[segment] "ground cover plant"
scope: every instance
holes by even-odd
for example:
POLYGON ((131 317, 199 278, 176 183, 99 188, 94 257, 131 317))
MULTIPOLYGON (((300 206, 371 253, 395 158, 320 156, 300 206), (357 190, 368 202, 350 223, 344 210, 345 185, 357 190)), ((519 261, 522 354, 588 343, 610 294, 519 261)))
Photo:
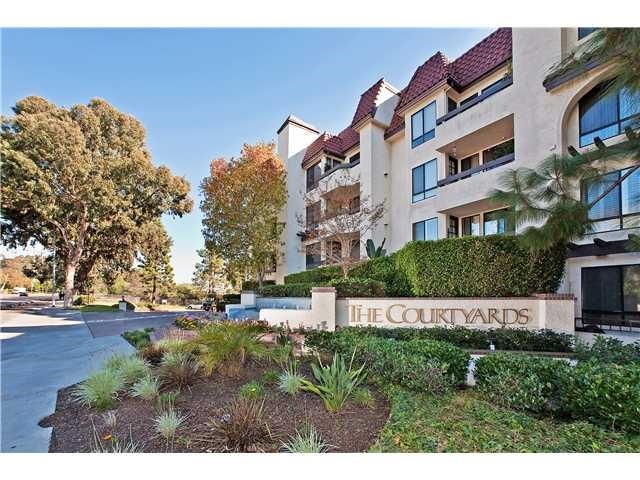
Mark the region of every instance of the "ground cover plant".
POLYGON ((130 343, 134 347, 139 350, 144 348, 151 344, 150 334, 155 330, 149 327, 142 330, 129 331, 125 331, 121 336, 130 343))

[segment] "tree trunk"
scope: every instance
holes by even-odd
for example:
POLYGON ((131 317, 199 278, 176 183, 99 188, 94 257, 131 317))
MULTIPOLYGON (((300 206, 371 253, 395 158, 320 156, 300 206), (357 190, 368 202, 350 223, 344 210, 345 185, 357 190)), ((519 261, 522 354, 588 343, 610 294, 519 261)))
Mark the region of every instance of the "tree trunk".
MULTIPOLYGON (((73 297, 75 293, 75 289, 74 284, 75 284, 76 262, 69 261, 65 268, 65 278, 64 301, 64 308, 71 308, 73 301, 73 297)), ((55 290, 55 285, 53 285, 52 289, 55 290)))

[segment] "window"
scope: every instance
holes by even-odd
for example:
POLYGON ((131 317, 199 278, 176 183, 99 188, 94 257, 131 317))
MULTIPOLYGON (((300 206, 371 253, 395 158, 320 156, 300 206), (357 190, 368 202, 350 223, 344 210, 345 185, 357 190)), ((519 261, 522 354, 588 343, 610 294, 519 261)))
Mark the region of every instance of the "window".
POLYGON ((586 37, 599 28, 597 27, 581 27, 579 28, 578 29, 578 39, 580 40, 586 37))
POLYGON ((579 118, 580 148, 594 143, 594 137, 599 137, 603 140, 621 134, 627 126, 637 129, 640 116, 640 94, 633 95, 626 89, 611 93, 606 92, 607 84, 601 84, 593 89, 579 100, 579 118))
POLYGON ((320 220, 321 210, 321 203, 319 201, 315 203, 306 207, 306 227, 309 232, 317 228, 320 220))
POLYGON ((412 135, 412 149, 435 137, 436 115, 436 103, 434 101, 421 110, 412 115, 411 119, 412 135))
POLYGON ((450 112, 451 112, 457 109, 458 107, 457 102, 450 97, 447 97, 447 111, 450 112))
POLYGON ((640 169, 636 171, 625 179, 622 183, 614 188, 601 199, 594 203, 607 190, 618 180, 630 170, 625 169, 609 173, 585 182, 582 191, 582 201, 587 204, 593 204, 588 213, 589 220, 593 221, 593 232, 599 232, 640 227, 640 169))
POLYGON ((480 236, 480 215, 472 215, 474 216, 466 217, 462 218, 462 236, 480 236))
POLYGON ((504 80, 504 78, 501 78, 481 90, 481 94, 484 95, 486 94, 489 95, 494 92, 498 90, 499 87, 504 80))
POLYGON ((448 176, 452 176, 457 174, 458 172, 458 161, 455 157, 449 156, 448 159, 448 164, 449 168, 448 172, 448 176))
POLYGON ((339 261, 342 257, 342 247, 340 242, 334 241, 329 241, 326 243, 327 255, 327 259, 330 263, 334 263, 339 261))
POLYGON ((451 215, 448 218, 447 238, 454 238, 459 236, 459 226, 458 217, 452 216, 451 215))
POLYGON ((414 223, 413 226, 413 235, 412 233, 413 240, 438 240, 438 222, 437 218, 432 218, 427 220, 414 223))
POLYGON ((437 190, 437 161, 435 159, 412 169, 412 202, 420 201, 435 195, 437 190))
POLYGON ((349 158, 349 163, 353 164, 354 163, 358 162, 360 159, 360 152, 357 153, 353 155, 349 158))
POLYGON ((461 168, 460 166, 460 171, 462 172, 470 169, 479 165, 480 157, 481 156, 477 153, 475 154, 470 156, 462 159, 460 162, 461 168))
POLYGON ((305 249, 306 257, 306 269, 315 268, 321 264, 321 253, 320 242, 309 245, 307 245, 305 249))
POLYGON ((353 197, 349 203, 349 213, 351 214, 358 213, 360 210, 360 195, 353 197))
POLYGON ((507 209, 495 210, 497 211, 488 212, 483 215, 483 235, 488 235, 514 233, 515 229, 513 223, 509 217, 509 210, 507 209))
POLYGON ((640 326, 640 264, 634 265, 611 266, 583 268, 581 272, 582 280, 582 317, 583 323, 591 323, 617 325, 627 325, 640 326))
POLYGON ((306 183, 307 191, 312 190, 317 187, 317 183, 319 179, 322 174, 322 171, 319 162, 306 170, 306 183))
POLYGON ((356 239, 351 241, 350 257, 354 259, 359 259, 360 257, 360 239, 356 239))

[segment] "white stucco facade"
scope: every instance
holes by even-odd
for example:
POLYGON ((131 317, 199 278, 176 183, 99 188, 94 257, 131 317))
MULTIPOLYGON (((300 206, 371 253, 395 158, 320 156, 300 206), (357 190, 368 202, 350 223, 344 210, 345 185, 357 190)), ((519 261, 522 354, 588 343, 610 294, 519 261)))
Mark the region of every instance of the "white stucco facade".
MULTIPOLYGON (((556 85, 542 84, 552 68, 579 40, 577 28, 533 29, 512 29, 510 58, 490 68, 462 87, 451 81, 436 82, 430 88, 403 104, 403 95, 414 88, 411 83, 402 91, 382 81, 372 102, 371 113, 357 119, 357 112, 351 127, 359 136, 359 142, 337 157, 328 149, 322 149, 310 156, 307 149, 314 148, 322 131, 293 117, 287 118, 278 131, 278 152, 287 165, 289 198, 283 217, 285 227, 283 254, 278 265, 276 277, 280 284, 285 275, 306 269, 305 241, 300 235, 299 218, 305 215, 306 170, 327 157, 335 157, 346 164, 354 154, 359 154, 359 163, 324 174, 319 181, 330 182, 332 176, 344 175, 347 170, 359 181, 360 194, 374 202, 385 202, 385 218, 370 235, 377 246, 386 238, 385 248, 390 252, 396 251, 413 239, 413 224, 437 218, 437 238, 465 235, 465 226, 473 225, 474 234, 485 235, 484 214, 498 209, 488 201, 490 191, 499 186, 499 179, 506 170, 524 167, 534 168, 551 154, 567 154, 572 146, 579 151, 596 148, 592 145, 580 149, 579 111, 578 102, 597 85, 611 77, 610 65, 602 65, 556 85), (415 201, 412 194, 412 172, 414 168, 436 159, 438 186, 422 199, 415 201), (418 145, 412 144, 412 115, 421 110, 435 101, 437 120, 433 137, 418 145), (463 174, 463 161, 485 163, 492 147, 508 145, 510 140, 514 142, 509 154, 486 170, 477 165, 473 175, 450 181, 457 174, 463 174), (394 123, 394 115, 405 120, 400 129, 394 123), (479 94, 471 106, 464 100, 472 97, 479 94), (451 158, 456 166, 453 175, 451 158), (497 91, 486 91, 487 86, 497 91)), ((581 253, 579 248, 570 254, 561 293, 574 293, 577 299, 576 316, 581 316, 582 300, 581 270, 585 266, 640 265, 640 254, 611 250, 611 242, 608 249, 588 255, 581 253)), ((593 245, 595 239, 621 243, 632 233, 639 233, 640 219, 636 222, 631 216, 623 226, 588 236, 575 243, 585 246, 593 245)), ((627 139, 623 134, 603 140, 608 145, 627 139)), ((614 169, 622 169, 632 164, 631 159, 622 159, 614 169)), ((477 56, 488 55, 486 49, 472 54, 477 56)), ((358 107, 368 98, 365 91, 358 107)))

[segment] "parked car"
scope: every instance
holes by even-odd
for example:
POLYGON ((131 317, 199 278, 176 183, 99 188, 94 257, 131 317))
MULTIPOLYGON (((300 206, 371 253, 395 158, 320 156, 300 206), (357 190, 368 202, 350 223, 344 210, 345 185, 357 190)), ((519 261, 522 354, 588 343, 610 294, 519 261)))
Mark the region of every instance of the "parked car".
POLYGON ((23 292, 26 296, 27 291, 28 290, 24 287, 14 287, 13 289, 13 293, 22 296, 23 292))
POLYGON ((25 291, 22 291, 17 294, 20 296, 27 297, 28 295, 29 294, 25 291))
POLYGON ((205 300, 202 305, 202 309, 206 311, 210 311, 214 306, 214 302, 210 300, 205 300))
POLYGON ((192 310, 190 309, 195 309, 199 310, 203 308, 203 304, 199 303, 197 304, 188 304, 187 303, 186 308, 192 310))
POLYGON ((186 308, 192 310, 192 309, 208 311, 212 309, 213 303, 211 300, 206 300, 201 303, 188 304, 187 303, 186 308))

